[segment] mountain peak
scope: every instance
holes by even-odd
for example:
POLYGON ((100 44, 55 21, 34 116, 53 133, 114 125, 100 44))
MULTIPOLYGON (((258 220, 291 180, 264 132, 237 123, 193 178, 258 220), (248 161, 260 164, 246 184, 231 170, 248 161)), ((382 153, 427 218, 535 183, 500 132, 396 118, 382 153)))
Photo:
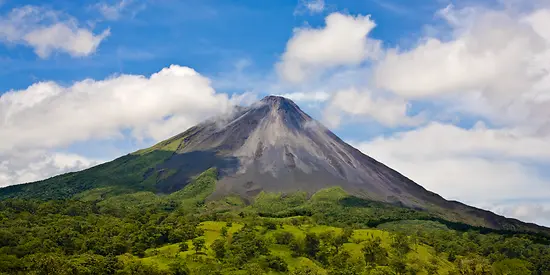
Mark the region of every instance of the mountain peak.
POLYGON ((272 95, 264 97, 261 101, 260 99, 260 104, 264 104, 269 106, 273 108, 287 110, 293 110, 301 112, 301 111, 297 104, 296 104, 290 99, 281 96, 277 96, 272 95))
POLYGON ((274 105, 283 103, 284 102, 291 103, 295 105, 295 103, 291 100, 287 98, 280 96, 270 95, 265 97, 260 101, 263 103, 274 105))
POLYGON ((298 129, 304 127, 304 124, 312 120, 312 118, 300 109, 300 107, 291 100, 281 96, 277 96, 271 95, 265 97, 258 102, 257 108, 268 108, 269 112, 265 113, 266 117, 270 117, 271 122, 280 121, 287 127, 291 129, 298 129))

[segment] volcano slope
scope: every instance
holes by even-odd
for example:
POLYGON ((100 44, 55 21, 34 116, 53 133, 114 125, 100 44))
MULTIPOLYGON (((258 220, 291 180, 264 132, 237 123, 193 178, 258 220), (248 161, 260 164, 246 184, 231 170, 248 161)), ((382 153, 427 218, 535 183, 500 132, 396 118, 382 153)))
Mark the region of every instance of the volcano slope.
POLYGON ((448 201, 347 144, 325 127, 305 113, 292 101, 283 97, 269 96, 249 107, 236 107, 230 115, 213 118, 197 125, 180 134, 149 148, 138 151, 115 160, 80 172, 69 173, 38 182, 7 187, 0 190, 0 199, 15 198, 59 199, 91 197, 101 198, 140 191, 149 191, 165 194, 172 193, 185 187, 195 175, 213 167, 218 170, 218 181, 209 200, 235 194, 249 202, 261 192, 291 193, 301 191, 312 194, 319 190, 338 185, 349 194, 363 199, 391 204, 426 212, 436 217, 450 221, 499 230, 528 231, 548 234, 550 229, 504 217, 454 201, 448 201))

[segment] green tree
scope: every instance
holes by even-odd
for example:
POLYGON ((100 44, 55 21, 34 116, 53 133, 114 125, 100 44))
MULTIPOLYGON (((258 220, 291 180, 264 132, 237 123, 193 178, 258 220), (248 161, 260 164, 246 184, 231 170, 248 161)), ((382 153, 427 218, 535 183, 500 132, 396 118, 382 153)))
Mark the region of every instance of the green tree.
POLYGON ((266 258, 267 266, 270 268, 276 271, 281 272, 287 272, 288 270, 288 265, 281 257, 277 256, 269 256, 266 258))
POLYGON ((269 230, 276 230, 277 228, 277 224, 271 220, 265 220, 263 225, 269 230))
POLYGON ((364 259, 367 266, 371 268, 378 265, 386 265, 387 263, 388 253, 386 249, 381 245, 381 240, 378 236, 374 238, 371 238, 365 241, 361 250, 363 254, 364 259))
POLYGON ((428 273, 429 274, 437 274, 439 269, 438 262, 436 258, 431 258, 428 263, 426 263, 425 267, 424 267, 428 273))
MULTIPOLYGON (((368 274, 371 275, 393 275, 395 274, 392 269, 388 266, 378 266, 371 270, 370 270, 368 274)), ((429 275, 435 274, 437 273, 432 273, 429 275)))
POLYGON ((411 249, 409 240, 407 236, 403 234, 399 233, 394 235, 393 236, 391 244, 392 249, 401 257, 407 254, 411 249))
POLYGON ((187 275, 191 274, 189 269, 185 262, 181 261, 182 260, 178 260, 173 262, 169 265, 170 272, 174 275, 187 275))
POLYGON ((197 254, 202 251, 205 245, 205 239, 203 237, 199 237, 194 239, 193 238, 192 242, 194 249, 197 254))
POLYGON ((305 254, 311 258, 315 258, 318 252, 319 252, 320 242, 316 234, 312 233, 307 233, 305 238, 304 241, 304 250, 305 254))
POLYGON ((249 263, 243 266, 243 270, 245 270, 247 275, 262 275, 266 274, 266 273, 260 264, 253 262, 255 263, 249 263))
POLYGON ((34 254, 30 257, 28 259, 30 263, 29 267, 32 273, 39 275, 59 274, 62 275, 67 274, 72 274, 73 272, 72 266, 68 262, 68 261, 61 256, 56 254, 49 253, 47 254, 34 254))
POLYGON ((319 239, 323 242, 328 244, 332 244, 334 242, 335 236, 334 232, 332 231, 326 231, 319 234, 319 239))
POLYGON ((214 262, 208 261, 199 261, 200 264, 196 266, 191 269, 191 274, 204 275, 220 275, 224 274, 221 265, 220 265, 214 262))
POLYGON ((455 249, 454 251, 453 249, 449 251, 448 254, 448 261, 453 262, 455 261, 457 257, 456 254, 455 249))
POLYGON ((298 257, 304 254, 305 249, 304 247, 304 243, 302 240, 295 238, 291 240, 289 244, 289 247, 291 251, 291 256, 294 257, 298 257))
POLYGON ((333 246, 327 243, 323 242, 322 241, 319 247, 319 250, 316 255, 316 259, 320 262, 325 265, 329 264, 331 258, 336 254, 333 246))
POLYGON ((399 256, 395 255, 392 255, 389 260, 389 265, 396 274, 406 274, 407 270, 407 265, 406 258, 404 257, 399 256))
POLYGON ((280 232, 276 232, 274 235, 275 241, 277 244, 286 245, 290 244, 290 242, 294 239, 294 235, 292 233, 284 231, 280 232))
POLYGON ((523 260, 517 259, 506 259, 501 261, 493 263, 492 270, 494 275, 527 275, 532 274, 530 267, 531 265, 527 262, 523 260))
POLYGON ((257 234, 252 226, 245 225, 242 229, 232 235, 231 241, 228 245, 228 250, 230 254, 231 261, 235 266, 239 266, 252 259, 260 256, 261 255, 269 255, 269 250, 267 244, 265 240, 262 236, 257 234))
POLYGON ((469 256, 458 259, 457 267, 460 274, 465 275, 488 275, 492 273, 491 266, 488 260, 484 258, 477 255, 469 255, 469 256))
POLYGON ((352 236, 354 231, 353 228, 349 227, 344 227, 340 236, 341 236, 342 240, 345 243, 350 242, 350 240, 352 236))
POLYGON ((226 244, 225 240, 221 239, 217 239, 212 243, 211 248, 214 252, 215 256, 218 260, 221 260, 225 258, 226 254, 226 244))
POLYGON ((319 275, 323 274, 321 270, 318 268, 312 266, 306 265, 304 266, 300 266, 295 269, 291 272, 289 273, 292 275, 319 275))
POLYGON ((0 254, 0 275, 1 273, 12 274, 17 274, 17 272, 22 270, 23 268, 22 264, 20 259, 19 259, 14 255, 12 255, 0 254))
POLYGON ((181 242, 179 245, 179 250, 182 252, 188 251, 189 250, 189 246, 187 242, 181 242))
POLYGON ((348 251, 341 251, 331 259, 331 263, 329 275, 356 275, 363 274, 364 272, 365 265, 357 260, 357 259, 352 257, 348 251))
POLYGON ((222 227, 221 232, 221 236, 226 237, 228 232, 228 231, 227 227, 223 226, 225 227, 222 227))

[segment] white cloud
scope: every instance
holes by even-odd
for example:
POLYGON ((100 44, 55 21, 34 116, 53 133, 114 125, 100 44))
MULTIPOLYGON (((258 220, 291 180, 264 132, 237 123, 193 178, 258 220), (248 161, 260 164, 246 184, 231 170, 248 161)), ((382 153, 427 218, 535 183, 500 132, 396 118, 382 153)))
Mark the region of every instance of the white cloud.
POLYGON ((358 65, 369 57, 374 57, 378 55, 380 47, 380 42, 366 37, 375 26, 375 24, 370 18, 370 16, 356 16, 346 15, 339 13, 332 13, 325 18, 326 27, 317 29, 306 27, 295 29, 293 36, 287 43, 286 50, 282 57, 281 61, 276 65, 278 73, 283 79, 292 83, 299 83, 316 74, 321 72, 325 69, 346 65, 358 65))
POLYGON ((313 13, 317 13, 321 12, 325 9, 325 5, 324 0, 304 0, 304 4, 307 9, 311 12, 313 13))
POLYGON ((530 136, 515 129, 488 129, 481 123, 476 124, 472 129, 465 129, 452 125, 433 122, 426 126, 412 131, 397 133, 390 137, 381 137, 373 140, 370 144, 384 146, 391 143, 391 152, 395 152, 405 156, 415 156, 420 149, 422 157, 431 158, 437 158, 442 155, 455 157, 466 156, 473 156, 494 159, 510 159, 508 158, 531 160, 544 160, 550 162, 550 142, 546 137, 530 136))
POLYGON ((329 126, 334 127, 339 126, 342 115, 349 115, 357 117, 366 117, 388 127, 393 127, 405 125, 410 126, 415 126, 421 124, 425 118, 419 115, 412 117, 407 114, 409 107, 407 101, 396 98, 377 96, 367 90, 359 91, 355 88, 350 88, 335 92, 329 102, 325 110, 324 119, 329 126))
POLYGON ((118 75, 102 80, 85 79, 68 86, 62 86, 54 82, 38 82, 23 90, 9 91, 0 96, 0 162, 0 187, 39 180, 58 174, 83 169, 104 162, 101 160, 89 159, 83 156, 59 152, 59 149, 75 143, 96 140, 130 139, 159 141, 181 132, 210 116, 230 111, 233 105, 248 102, 255 97, 249 93, 237 94, 231 97, 216 93, 210 85, 210 80, 190 68, 173 65, 149 76, 135 75, 118 75))
POLYGON ((91 30, 79 27, 77 20, 60 12, 34 6, 25 6, 11 10, 7 15, 0 16, 0 41, 10 44, 20 44, 32 47, 37 55, 42 58, 47 58, 55 51, 65 52, 72 56, 78 57, 87 56, 95 52, 102 41, 110 34, 109 28, 98 34, 94 34, 91 30))
POLYGON ((0 153, 13 151, 46 148, 54 148, 85 140, 121 137, 123 130, 130 130, 135 138, 150 138, 160 140, 182 131, 208 116, 230 109, 231 103, 226 94, 218 94, 210 87, 210 81, 190 68, 173 65, 147 77, 139 75, 121 75, 99 81, 89 79, 77 82, 70 86, 65 87, 53 82, 44 82, 36 83, 24 90, 7 92, 0 97, 0 141, 0 153))
POLYGON ((78 155, 67 153, 51 153, 43 151, 25 151, 13 154, 6 158, 0 157, 0 187, 21 183, 31 182, 44 179, 55 175, 84 169, 104 161, 89 159, 78 155))
POLYGON ((114 21, 119 19, 126 13, 131 12, 133 17, 137 13, 145 8, 145 4, 135 0, 118 0, 111 4, 106 2, 102 2, 98 3, 93 6, 95 8, 102 14, 105 19, 114 21))
POLYGON ((450 6, 438 13, 446 20, 452 37, 425 37, 419 40, 419 45, 409 50, 401 51, 397 49, 388 50, 385 56, 376 66, 374 77, 377 86, 407 98, 419 98, 431 100, 444 100, 446 105, 454 110, 483 116, 499 124, 518 125, 528 123, 535 128, 547 126, 550 113, 550 98, 545 95, 550 87, 550 66, 547 62, 550 58, 550 33, 547 27, 550 23, 550 11, 545 9, 524 13, 505 10, 491 10, 471 7, 458 10, 450 6))
POLYGON ((306 102, 310 101, 315 102, 322 102, 326 101, 330 98, 330 94, 326 92, 321 91, 317 91, 315 92, 296 92, 292 93, 282 94, 280 96, 288 98, 294 101, 301 102, 306 102))
POLYGON ((494 207, 488 206, 488 208, 497 213, 499 213, 505 216, 517 218, 521 220, 534 222, 543 225, 550 226, 550 204, 546 203, 521 203, 519 204, 508 205, 492 206, 494 207))
POLYGON ((323 12, 326 8, 325 1, 323 0, 300 0, 294 11, 294 15, 299 15, 304 13, 315 14, 323 12))
MULTIPOLYGON (((481 126, 466 130, 453 125, 433 123, 424 127, 386 137, 379 137, 371 141, 354 143, 358 149, 402 173, 428 189, 450 199, 458 200, 480 207, 504 205, 511 198, 523 203, 531 201, 548 199, 550 195, 550 179, 540 173, 539 167, 550 165, 550 141, 546 138, 527 135, 514 129, 487 129, 481 126)), ((519 218, 525 217, 513 213, 500 211, 499 213, 506 214, 519 218)), ((536 221, 530 217, 527 221, 536 221)), ((510 206, 518 206, 522 203, 510 206)))
MULTIPOLYGON (((395 169, 427 188, 445 197, 492 210, 498 213, 528 221, 550 225, 548 206, 536 202, 548 202, 550 195, 550 178, 543 169, 550 166, 550 67, 550 9, 537 7, 530 9, 514 10, 507 7, 492 10, 480 7, 468 7, 460 9, 450 6, 437 13, 446 23, 445 27, 436 26, 429 36, 422 37, 414 47, 406 49, 388 49, 373 67, 372 74, 377 97, 382 91, 388 92, 404 104, 411 99, 427 104, 436 117, 450 116, 483 118, 492 129, 479 122, 469 130, 454 125, 433 122, 412 130, 378 137, 366 142, 360 142, 353 144, 367 154, 395 169)), ((373 117, 385 108, 360 90, 347 92, 347 100, 341 100, 340 114, 362 114, 373 117), (369 106, 379 107, 370 111, 369 106)), ((388 109, 385 116, 378 116, 379 121, 396 121, 388 118, 404 118, 404 106, 397 104, 388 109)))

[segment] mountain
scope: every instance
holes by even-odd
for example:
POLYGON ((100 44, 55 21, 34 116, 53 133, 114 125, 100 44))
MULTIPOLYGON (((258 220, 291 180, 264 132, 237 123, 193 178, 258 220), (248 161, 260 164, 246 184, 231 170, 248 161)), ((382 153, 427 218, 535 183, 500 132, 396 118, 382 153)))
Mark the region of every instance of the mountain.
POLYGON ((173 193, 185 187, 193 177, 215 166, 218 172, 218 182, 209 200, 235 194, 249 202, 262 192, 275 192, 290 193, 302 191, 312 194, 319 190, 338 185, 349 194, 363 199, 391 204, 426 212, 445 220, 500 230, 525 231, 550 233, 550 229, 504 217, 454 201, 448 201, 436 194, 427 190, 401 174, 350 146, 321 124, 302 111, 293 101, 282 97, 268 96, 249 107, 236 107, 231 114, 207 120, 165 141, 107 163, 79 172, 65 174, 42 181, 0 189, 0 199, 13 198, 64 199, 103 198, 140 191, 151 191, 163 194, 173 193))

